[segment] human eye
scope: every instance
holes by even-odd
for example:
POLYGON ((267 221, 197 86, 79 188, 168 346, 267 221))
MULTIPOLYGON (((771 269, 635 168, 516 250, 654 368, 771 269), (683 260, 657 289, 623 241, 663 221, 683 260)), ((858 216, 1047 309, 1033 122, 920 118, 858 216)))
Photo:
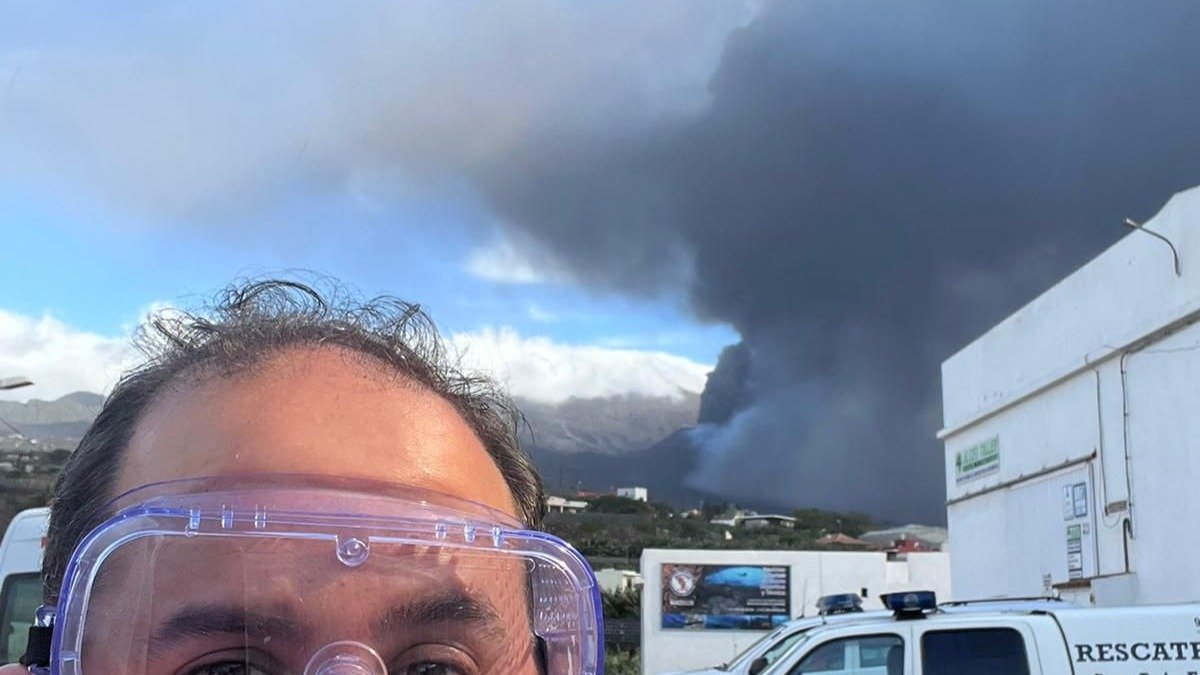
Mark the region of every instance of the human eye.
POLYGON ((178 675, 272 675, 280 670, 270 665, 268 659, 255 654, 247 654, 244 650, 233 653, 228 652, 209 654, 198 659, 177 671, 178 675))
POLYGON ((471 656, 461 649, 447 645, 437 645, 425 644, 406 650, 400 657, 394 660, 388 670, 389 675, 476 675, 482 671, 471 656))
POLYGON ((404 667, 401 671, 397 671, 397 675, 465 675, 453 665, 443 663, 427 662, 423 662, 404 667))

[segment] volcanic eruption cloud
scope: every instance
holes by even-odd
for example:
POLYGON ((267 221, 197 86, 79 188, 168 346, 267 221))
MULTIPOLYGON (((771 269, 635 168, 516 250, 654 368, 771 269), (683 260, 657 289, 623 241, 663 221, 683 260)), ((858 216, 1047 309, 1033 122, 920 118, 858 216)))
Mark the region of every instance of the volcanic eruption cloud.
MULTIPOLYGON (((731 325, 742 338, 722 354, 705 390, 692 448, 670 445, 660 456, 697 490, 737 502, 861 510, 892 521, 944 521, 939 364, 957 349, 1125 234, 1123 219, 1146 220, 1177 191, 1200 184, 1200 7, 1198 0, 620 0, 592 3, 516 0, 510 3, 272 3, 161 3, 135 21, 92 3, 30 3, 18 22, 0 23, 0 184, 31 185, 93 215, 87 195, 103 195, 105 212, 128 214, 129 230, 174 227, 241 251, 247 234, 286 261, 296 249, 331 247, 363 269, 390 269, 399 250, 419 260, 409 234, 424 226, 453 265, 456 244, 420 217, 393 217, 387 203, 449 197, 467 256, 496 244, 519 260, 527 283, 574 284, 599 296, 632 296, 682 304, 700 321, 731 325), (330 224, 358 212, 372 246, 330 224)), ((512 273, 504 256, 479 269, 512 273)))
POLYGON ((936 432, 940 425, 939 362, 1121 236, 1123 218, 1148 219, 1175 192, 1200 182, 1200 2, 1181 1, 1007 0, 993 2, 854 0, 805 0, 765 5, 754 20, 731 34, 710 85, 711 101, 697 112, 588 141, 562 139, 552 130, 476 174, 491 204, 517 236, 534 238, 581 282, 608 292, 648 295, 683 290, 698 318, 734 325, 744 341, 726 350, 708 384, 699 427, 692 433, 703 458, 688 479, 694 486, 732 498, 865 511, 894 521, 944 521, 944 468, 936 432))

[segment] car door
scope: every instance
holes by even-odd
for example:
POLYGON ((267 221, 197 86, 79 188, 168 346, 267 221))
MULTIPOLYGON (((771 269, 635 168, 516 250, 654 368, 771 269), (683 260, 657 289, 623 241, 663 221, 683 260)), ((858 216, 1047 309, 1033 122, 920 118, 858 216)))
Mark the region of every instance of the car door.
POLYGON ((911 662, 909 644, 912 629, 903 624, 889 624, 881 627, 859 627, 819 633, 811 638, 811 643, 802 645, 779 661, 778 666, 766 671, 773 675, 911 675, 911 662))

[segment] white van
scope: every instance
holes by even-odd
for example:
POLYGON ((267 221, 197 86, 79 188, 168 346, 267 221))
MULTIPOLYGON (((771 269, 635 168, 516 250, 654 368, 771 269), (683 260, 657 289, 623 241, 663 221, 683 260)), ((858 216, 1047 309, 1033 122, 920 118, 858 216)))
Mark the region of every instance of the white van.
POLYGON ((44 543, 49 516, 49 508, 35 508, 17 513, 0 542, 0 664, 15 662, 24 652, 27 638, 27 631, 33 621, 34 613, 42 601, 42 588, 40 573, 44 543))
MULTIPOLYGON (((794 645, 809 631, 818 628, 850 622, 862 623, 877 619, 889 620, 895 615, 886 609, 868 612, 851 612, 799 618, 786 622, 752 644, 728 662, 711 668, 665 673, 661 675, 756 675, 789 653, 794 645)), ((1075 605, 1052 598, 1031 598, 1027 599, 1009 599, 994 601, 946 603, 938 606, 938 611, 945 613, 970 613, 1004 611, 1032 611, 1050 609, 1064 609, 1075 605)))
POLYGON ((873 616, 808 629, 786 654, 761 670, 762 675, 1060 675, 1195 675, 1200 672, 1200 604, 1106 608, 987 609, 985 605, 965 612, 937 608, 932 592, 889 595, 886 603, 895 613, 886 617, 873 616))

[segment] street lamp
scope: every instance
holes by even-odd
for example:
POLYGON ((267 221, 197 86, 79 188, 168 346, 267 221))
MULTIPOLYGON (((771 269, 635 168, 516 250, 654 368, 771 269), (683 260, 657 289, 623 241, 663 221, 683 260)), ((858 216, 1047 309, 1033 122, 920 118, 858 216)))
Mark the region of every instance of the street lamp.
POLYGON ((34 382, 23 376, 16 376, 14 377, 0 378, 0 390, 10 390, 32 385, 34 382))
MULTIPOLYGON (((9 390, 31 385, 34 383, 24 376, 16 376, 14 377, 0 378, 0 390, 9 390)), ((24 436, 22 432, 4 419, 0 418, 1 423, 20 436, 24 436)))

